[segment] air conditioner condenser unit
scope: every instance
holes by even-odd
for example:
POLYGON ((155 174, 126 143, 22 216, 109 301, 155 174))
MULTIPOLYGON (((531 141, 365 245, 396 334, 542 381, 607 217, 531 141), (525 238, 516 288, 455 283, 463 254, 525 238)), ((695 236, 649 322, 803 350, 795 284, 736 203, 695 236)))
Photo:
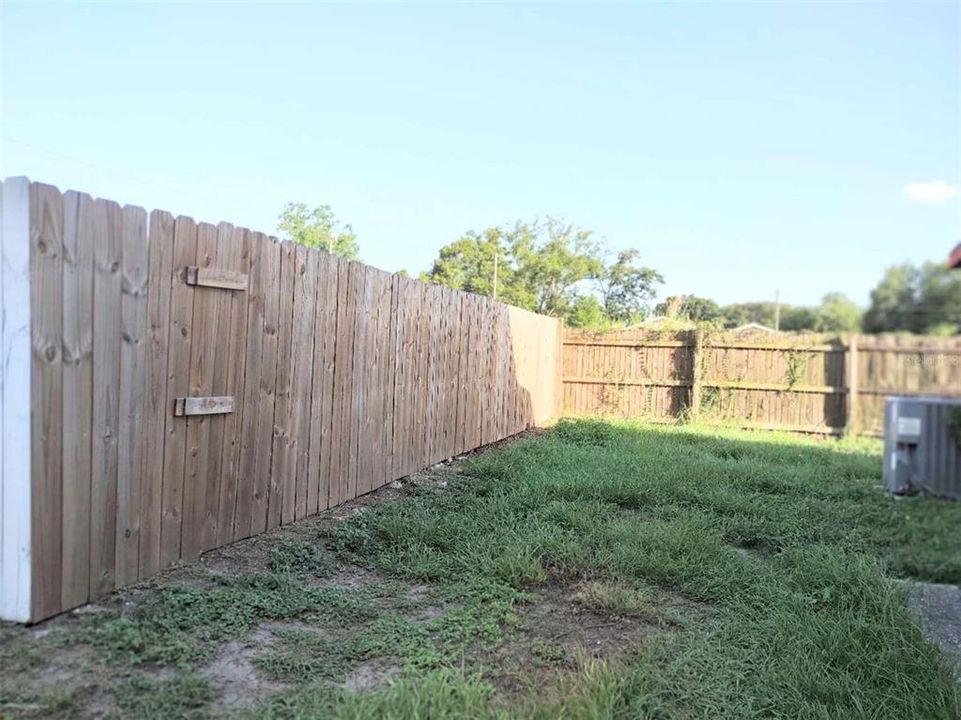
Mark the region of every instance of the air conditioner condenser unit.
POLYGON ((961 398, 891 396, 886 398, 885 413, 883 478, 888 491, 900 494, 921 492, 948 499, 961 500, 961 398))

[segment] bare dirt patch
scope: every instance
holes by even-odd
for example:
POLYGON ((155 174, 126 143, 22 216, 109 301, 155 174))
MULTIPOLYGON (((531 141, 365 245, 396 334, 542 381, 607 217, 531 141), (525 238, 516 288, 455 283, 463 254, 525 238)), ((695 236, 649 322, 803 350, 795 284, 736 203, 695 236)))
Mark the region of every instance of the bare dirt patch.
POLYGON ((251 704, 269 693, 282 688, 283 684, 263 677, 257 670, 254 663, 258 650, 269 637, 269 631, 259 630, 243 641, 236 640, 226 643, 220 650, 216 658, 200 671, 220 692, 220 697, 212 704, 212 709, 215 714, 224 710, 242 707, 251 704))
POLYGON ((350 672, 341 687, 352 692, 368 692, 386 686, 392 678, 396 676, 401 670, 398 666, 380 659, 374 659, 360 664, 350 672))
POLYGON ((586 583, 555 580, 533 590, 530 602, 517 606, 517 625, 513 634, 489 657, 481 661, 491 669, 490 679, 497 689, 509 696, 517 697, 560 685, 569 674, 580 671, 590 661, 624 662, 655 634, 670 630, 671 612, 688 601, 661 594, 651 612, 623 614, 587 607, 582 599, 586 583))

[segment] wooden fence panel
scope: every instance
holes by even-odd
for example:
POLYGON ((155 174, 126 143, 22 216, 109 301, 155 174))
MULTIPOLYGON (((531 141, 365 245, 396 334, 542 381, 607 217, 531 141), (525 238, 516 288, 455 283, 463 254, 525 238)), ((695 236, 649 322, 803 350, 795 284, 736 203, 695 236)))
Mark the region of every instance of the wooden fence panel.
POLYGON ((881 432, 885 394, 961 394, 961 367, 957 361, 945 363, 944 358, 961 358, 961 344, 954 340, 910 337, 832 337, 813 335, 792 335, 739 337, 728 333, 709 334, 699 347, 693 333, 654 333, 624 331, 601 335, 569 332, 563 347, 564 407, 567 413, 645 418, 654 421, 673 421, 686 412, 705 421, 826 434, 839 434, 847 430, 881 432), (695 409, 691 406, 695 383, 699 400, 695 409), (852 357, 857 365, 853 373, 848 365, 852 357))
MULTIPOLYGON (((474 295, 425 284, 226 224, 214 225, 137 208, 26 183, 31 281, 21 284, 30 291, 32 360, 24 373, 31 392, 30 428, 32 550, 29 613, 36 620, 76 606, 202 552, 354 498, 426 466, 548 420, 558 409, 560 323, 474 295), (229 396, 232 410, 221 414, 175 416, 175 400, 229 396), (196 271, 231 278, 228 284, 193 283, 196 271)), ((16 550, 0 532, 4 576, 16 550)), ((18 416, 4 408, 4 431, 18 416)))

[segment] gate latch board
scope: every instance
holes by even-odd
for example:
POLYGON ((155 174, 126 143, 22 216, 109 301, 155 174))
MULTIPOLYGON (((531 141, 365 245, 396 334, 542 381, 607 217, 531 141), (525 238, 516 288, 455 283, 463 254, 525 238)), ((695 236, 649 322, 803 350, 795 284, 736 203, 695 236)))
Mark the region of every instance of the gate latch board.
POLYGON ((187 266, 185 278, 186 284, 194 286, 201 286, 246 291, 248 286, 248 276, 243 273, 234 271, 193 266, 187 266))
POLYGON ((187 416, 225 414, 233 412, 234 404, 234 396, 196 396, 190 397, 176 398, 174 402, 174 417, 187 416))

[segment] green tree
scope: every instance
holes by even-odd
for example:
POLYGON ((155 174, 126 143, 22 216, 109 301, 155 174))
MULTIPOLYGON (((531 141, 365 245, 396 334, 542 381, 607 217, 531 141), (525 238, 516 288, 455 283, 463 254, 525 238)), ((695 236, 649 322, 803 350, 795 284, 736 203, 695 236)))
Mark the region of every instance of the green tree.
POLYGON ((597 330, 607 329, 612 324, 601 303, 596 297, 589 295, 583 295, 576 298, 571 305, 565 318, 565 322, 569 327, 597 330))
POLYGON ((727 305, 722 308, 723 322, 725 327, 732 328, 751 323, 756 323, 773 328, 776 321, 776 307, 774 302, 747 302, 727 305))
POLYGON ((717 324, 722 318, 721 308, 714 300, 693 295, 684 295, 682 296, 670 296, 656 306, 655 314, 661 316, 687 320, 698 323, 717 324))
POLYGON ((601 247, 592 237, 591 232, 549 217, 544 223, 518 223, 511 234, 511 256, 515 269, 515 281, 518 293, 528 295, 531 302, 529 307, 536 312, 554 316, 563 316, 582 289, 578 284, 590 280, 596 280, 602 277, 604 270, 601 247))
POLYGON ((817 325, 818 319, 817 309, 805 306, 794 306, 783 304, 780 309, 779 330, 789 332, 813 331, 817 325))
POLYGON ((310 211, 305 203, 287 203, 280 215, 277 228, 287 239, 310 248, 322 249, 333 254, 339 255, 352 259, 358 259, 359 248, 355 233, 350 224, 340 224, 329 205, 321 205, 310 211))
POLYGON ((827 293, 822 299, 820 304, 815 313, 814 330, 821 332, 856 332, 860 330, 863 311, 860 307, 841 293, 827 293))
POLYGON ((604 312, 611 321, 627 323, 643 317, 654 294, 654 285, 663 282, 663 278, 657 271, 639 264, 640 252, 635 249, 629 249, 618 253, 614 261, 603 270, 600 291, 604 312))
POLYGON ((639 264, 637 251, 626 251, 618 254, 610 263, 606 262, 608 255, 602 243, 595 240, 591 231, 549 217, 544 221, 489 228, 481 232, 470 231, 456 241, 442 248, 424 279, 454 288, 493 296, 496 270, 496 295, 499 300, 544 314, 564 317, 581 326, 596 326, 598 306, 607 321, 624 322, 642 312, 653 294, 654 283, 661 281, 659 274, 639 264), (593 298, 593 304, 583 298, 593 298))
POLYGON ((926 263, 919 266, 905 264, 889 268, 877 286, 872 290, 870 304, 863 318, 863 329, 869 333, 903 331, 919 333, 956 334, 961 330, 961 273, 949 270, 939 263, 926 263))

